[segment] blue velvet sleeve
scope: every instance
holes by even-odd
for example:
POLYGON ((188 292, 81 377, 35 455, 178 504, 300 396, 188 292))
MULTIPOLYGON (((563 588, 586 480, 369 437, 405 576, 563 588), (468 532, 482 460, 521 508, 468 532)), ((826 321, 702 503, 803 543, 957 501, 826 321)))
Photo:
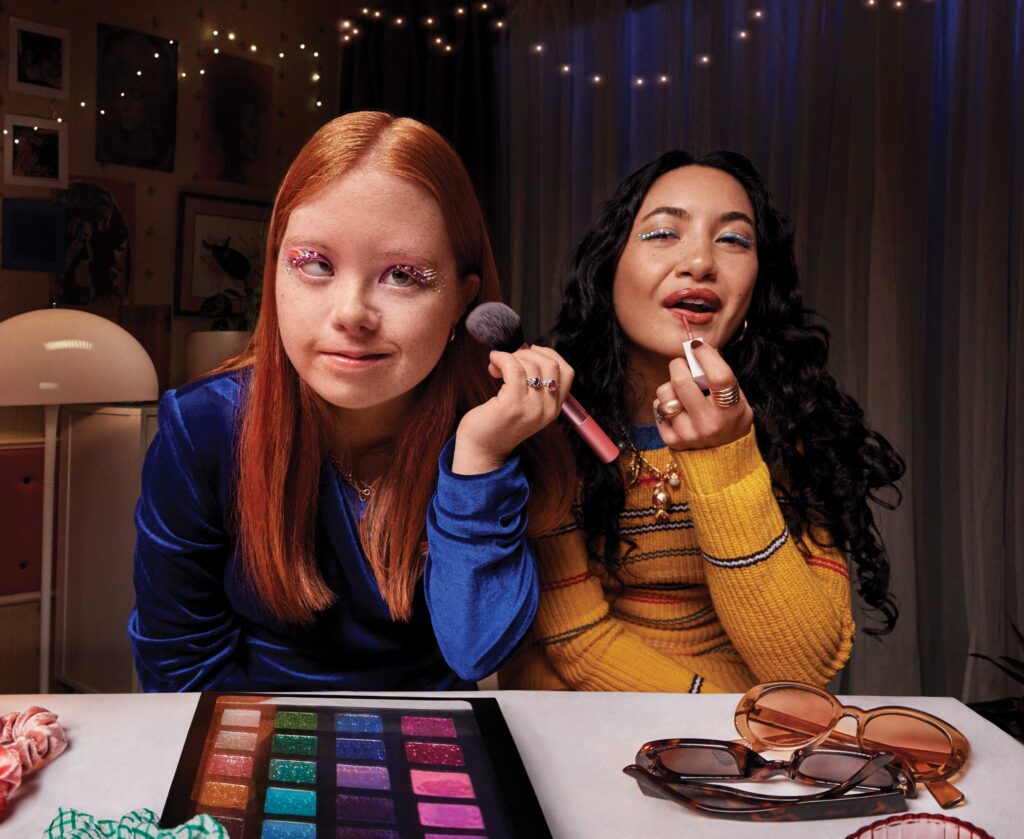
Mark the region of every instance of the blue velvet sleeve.
POLYGON ((478 680, 497 670, 521 640, 537 612, 539 585, 534 557, 526 539, 528 485, 516 454, 494 472, 471 476, 455 475, 451 470, 454 436, 446 445, 440 456, 438 485, 428 511, 427 534, 429 547, 424 574, 424 591, 438 643, 447 662, 461 678, 478 680))
POLYGON ((169 391, 161 400, 158 413, 159 430, 148 451, 143 468, 141 496, 136 509, 137 538, 134 565, 135 606, 129 620, 128 629, 141 686, 147 691, 177 691, 225 688, 246 683, 236 656, 240 634, 225 588, 226 566, 233 550, 233 540, 225 525, 226 471, 233 462, 234 381, 226 380, 200 390, 169 391))

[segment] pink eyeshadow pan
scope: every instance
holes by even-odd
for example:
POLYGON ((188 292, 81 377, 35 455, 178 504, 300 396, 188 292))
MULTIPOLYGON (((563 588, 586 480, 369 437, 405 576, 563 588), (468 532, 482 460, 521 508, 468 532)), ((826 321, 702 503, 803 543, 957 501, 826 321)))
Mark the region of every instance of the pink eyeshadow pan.
POLYGON ((401 720, 402 734, 407 735, 425 737, 456 737, 456 732, 452 718, 403 716, 401 720))
POLYGON ((407 757, 410 763, 420 764, 450 766, 464 766, 464 760, 461 748, 457 744, 407 741, 405 745, 407 757))
POLYGON ((253 761, 252 757, 244 755, 224 754, 214 753, 208 763, 207 771, 211 774, 248 778, 252 776, 253 761))
POLYGON ((415 794, 422 796, 431 796, 473 799, 475 795, 469 774, 458 772, 442 772, 412 769, 411 774, 412 786, 415 794))
POLYGON ((419 802, 418 807, 420 821, 424 826, 463 829, 482 829, 484 825, 480 808, 474 805, 433 803, 429 802, 419 802))
POLYGON ((261 715, 261 711, 254 709, 227 709, 222 712, 221 724, 227 726, 248 727, 253 728, 259 726, 261 715))
POLYGON ((257 734, 254 732, 244 732, 224 730, 220 730, 216 736, 215 747, 219 748, 236 750, 241 751, 255 751, 257 740, 257 734))

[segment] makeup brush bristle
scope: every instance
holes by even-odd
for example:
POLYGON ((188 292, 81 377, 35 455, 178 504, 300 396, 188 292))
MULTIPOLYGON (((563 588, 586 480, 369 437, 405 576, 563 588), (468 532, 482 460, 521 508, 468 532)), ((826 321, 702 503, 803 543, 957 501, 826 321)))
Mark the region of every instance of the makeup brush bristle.
POLYGON ((480 343, 493 349, 506 352, 515 352, 525 343, 520 318, 516 312, 504 303, 496 302, 485 302, 475 307, 466 318, 466 330, 480 343))

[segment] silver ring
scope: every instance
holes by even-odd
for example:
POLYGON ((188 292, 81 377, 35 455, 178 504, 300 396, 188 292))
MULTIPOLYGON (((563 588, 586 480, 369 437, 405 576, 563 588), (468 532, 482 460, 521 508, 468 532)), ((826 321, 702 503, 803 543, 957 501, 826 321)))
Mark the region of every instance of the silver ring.
POLYGON ((542 389, 544 386, 544 382, 540 378, 534 377, 526 377, 526 384, 530 387, 536 389, 542 389))
POLYGON ((659 409, 660 401, 656 399, 656 403, 653 408, 654 419, 656 424, 659 425, 663 423, 665 418, 661 413, 659 409))
POLYGON ((543 381, 543 386, 550 392, 557 391, 559 387, 558 380, 554 378, 550 378, 543 381))
POLYGON ((725 408, 729 408, 739 403, 740 399, 740 393, 737 383, 726 388, 720 389, 710 389, 710 393, 713 401, 718 407, 725 408))

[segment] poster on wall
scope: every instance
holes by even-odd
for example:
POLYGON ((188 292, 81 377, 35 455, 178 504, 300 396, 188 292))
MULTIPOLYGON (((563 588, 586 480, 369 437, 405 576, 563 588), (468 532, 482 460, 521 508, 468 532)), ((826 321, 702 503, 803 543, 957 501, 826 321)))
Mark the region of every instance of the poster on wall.
POLYGON ((55 301, 62 305, 87 306, 94 303, 123 303, 129 300, 132 258, 131 235, 134 225, 134 186, 132 182, 108 179, 76 178, 71 181, 69 188, 59 194, 59 199, 66 207, 65 261, 56 277, 55 301))
POLYGON ((9 21, 9 87, 11 91, 65 100, 69 97, 70 57, 70 33, 66 30, 13 17, 9 21))
POLYGON ((55 121, 8 113, 4 119, 4 179, 5 183, 50 188, 62 188, 67 186, 67 150, 66 125, 55 121))
POLYGON ((199 152, 199 176, 205 180, 217 180, 256 186, 273 186, 273 162, 270 146, 273 87, 273 70, 269 65, 209 52, 204 59, 205 74, 202 83, 202 140, 199 152))
POLYGON ((253 300, 261 285, 266 236, 271 207, 270 203, 187 193, 180 193, 175 308, 175 314, 200 314, 203 301, 227 291, 234 299, 239 310, 253 300))
POLYGON ((177 90, 177 44, 166 39, 131 30, 98 23, 97 36, 97 97, 99 113, 96 118, 96 161, 168 171, 173 171, 175 155, 177 90))
POLYGON ((65 248, 65 207, 60 203, 40 200, 4 198, 2 203, 3 221, 2 230, 3 236, 1 265, 4 269, 32 271, 55 271, 63 264, 65 248))

